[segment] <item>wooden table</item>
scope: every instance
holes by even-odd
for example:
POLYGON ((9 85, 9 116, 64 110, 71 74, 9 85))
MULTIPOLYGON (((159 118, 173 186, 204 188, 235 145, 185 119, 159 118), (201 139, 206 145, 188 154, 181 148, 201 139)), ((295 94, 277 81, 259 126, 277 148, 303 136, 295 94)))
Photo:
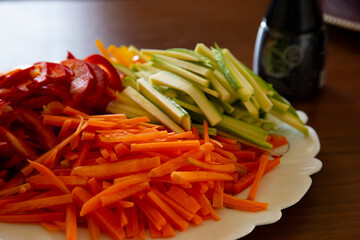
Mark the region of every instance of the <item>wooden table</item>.
MULTIPOLYGON (((61 60, 65 58, 69 49, 78 59, 97 52, 94 39, 100 39, 107 45, 132 44, 139 48, 162 48, 178 47, 193 48, 199 41, 211 46, 215 41, 221 46, 231 49, 236 56, 248 66, 252 66, 253 49, 258 27, 269 1, 257 0, 248 1, 230 0, 219 1, 201 0, 195 1, 191 0, 175 1, 155 0, 109 1, 24 1, 16 2, 0 1, 0 69, 6 69, 18 65, 44 60, 61 60)), ((321 142, 321 150, 317 157, 323 162, 323 169, 312 177, 313 183, 309 191, 299 203, 283 211, 283 217, 274 224, 256 227, 254 231, 243 239, 249 240, 254 239, 327 239, 360 239, 360 97, 360 33, 328 26, 329 41, 327 81, 324 90, 314 98, 293 103, 296 108, 305 111, 310 117, 308 124, 317 131, 321 142)))

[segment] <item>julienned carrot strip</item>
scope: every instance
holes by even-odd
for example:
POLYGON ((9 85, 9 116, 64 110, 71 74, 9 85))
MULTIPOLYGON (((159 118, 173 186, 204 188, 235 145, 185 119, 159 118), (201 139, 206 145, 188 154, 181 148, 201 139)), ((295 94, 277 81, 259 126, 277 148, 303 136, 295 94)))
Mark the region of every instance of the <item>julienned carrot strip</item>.
POLYGON ((203 169, 211 171, 222 172, 231 173, 235 171, 236 170, 234 164, 211 164, 200 161, 195 159, 191 157, 190 156, 187 160, 188 163, 203 169))
POLYGON ((125 226, 125 230, 126 238, 130 239, 134 237, 133 224, 132 217, 132 213, 131 209, 127 209, 123 212, 125 212, 127 220, 127 224, 125 226))
POLYGON ((6 189, 0 191, 0 196, 8 196, 19 193, 19 192, 24 186, 27 189, 31 189, 31 185, 28 183, 23 183, 25 184, 18 185, 18 186, 6 189))
POLYGON ((83 146, 80 151, 79 155, 74 164, 73 167, 75 167, 83 165, 91 148, 92 142, 90 141, 85 141, 84 145, 83 146))
POLYGON ((69 203, 66 208, 65 216, 66 234, 66 240, 76 240, 77 238, 77 219, 76 215, 77 215, 75 206, 73 203, 69 203))
POLYGON ((199 148, 200 144, 199 141, 195 140, 185 140, 187 141, 183 141, 163 142, 141 143, 137 143, 131 144, 131 151, 143 152, 150 151, 173 151, 174 149, 179 150, 190 150, 199 148))
POLYGON ((238 161, 251 160, 255 159, 256 155, 257 154, 253 151, 243 150, 233 150, 235 151, 230 151, 237 157, 238 161))
POLYGON ((28 160, 29 163, 37 170, 43 175, 48 178, 49 182, 50 180, 54 185, 55 186, 65 193, 70 193, 69 189, 66 186, 59 178, 59 177, 54 174, 50 169, 41 164, 37 163, 33 161, 28 160))
POLYGON ((85 118, 85 119, 89 117, 89 115, 83 112, 73 108, 69 106, 67 106, 63 108, 62 112, 67 115, 70 116, 74 117, 79 116, 81 116, 85 118))
POLYGON ((255 201, 245 199, 241 199, 231 195, 224 193, 223 197, 224 205, 228 207, 234 208, 240 210, 249 211, 253 212, 267 209, 268 205, 268 203, 257 202, 255 201))
MULTIPOLYGON (((126 213, 125 214, 125 209, 120 206, 117 206, 115 209, 116 214, 119 218, 120 223, 121 227, 122 227, 126 226, 129 222, 129 220, 126 213)), ((128 211, 127 209, 126 211, 128 211)))
POLYGON ((190 212, 183 207, 171 198, 169 197, 165 194, 156 189, 152 189, 153 192, 162 200, 168 205, 176 212, 181 216, 188 221, 189 221, 193 218, 194 214, 190 212))
POLYGON ((82 132, 81 139, 83 141, 90 141, 94 139, 96 135, 96 132, 94 131, 89 130, 85 130, 82 132))
POLYGON ((221 142, 225 142, 231 144, 237 144, 237 140, 235 139, 228 138, 221 136, 212 136, 212 138, 221 142))
POLYGON ((0 210, 0 214, 7 214, 11 213, 22 212, 38 209, 42 209, 48 207, 60 205, 65 204, 72 202, 72 199, 71 194, 63 194, 65 195, 53 196, 55 197, 50 197, 39 199, 31 200, 27 200, 20 202, 10 203, 3 206, 0 210))
POLYGON ((129 152, 130 150, 129 146, 125 145, 127 144, 122 143, 118 143, 114 145, 113 148, 118 158, 125 154, 129 152))
POLYGON ((145 183, 140 183, 132 186, 132 187, 117 193, 112 195, 107 195, 100 198, 101 202, 103 207, 108 206, 122 200, 132 196, 143 192, 149 189, 150 187, 149 183, 147 182, 143 182, 145 183))
POLYGON ((93 211, 98 208, 101 207, 101 198, 105 196, 112 196, 130 187, 131 187, 132 190, 132 186, 136 184, 143 183, 148 181, 148 178, 145 176, 134 176, 133 178, 129 178, 123 181, 121 181, 104 190, 100 192, 84 203, 80 212, 80 215, 83 216, 92 211, 93 211))
POLYGON ((151 132, 135 134, 121 134, 117 133, 109 134, 100 134, 99 137, 100 141, 105 142, 131 142, 146 141, 158 138, 165 138, 169 135, 167 131, 157 131, 155 132, 151 132))
POLYGON ((267 164, 269 160, 267 153, 260 156, 260 164, 256 175, 254 180, 247 197, 248 200, 254 200, 259 186, 260 182, 262 178, 267 164))
POLYGON ((223 206, 223 200, 224 186, 224 182, 222 181, 217 181, 215 182, 214 183, 213 203, 213 207, 218 208, 222 208, 223 206))
POLYGON ((191 222, 196 226, 197 226, 201 225, 203 221, 204 221, 202 217, 201 218, 198 214, 194 214, 193 219, 192 217, 191 222))
MULTIPOLYGON (((119 222, 118 222, 117 218, 111 210, 107 208, 99 208, 90 214, 103 231, 109 235, 112 238, 116 240, 121 240, 125 237, 125 233, 123 228, 121 227, 119 222)), ((92 195, 83 188, 79 187, 77 187, 73 189, 72 194, 75 200, 79 207, 81 207, 84 203, 90 199, 92 195)))
MULTIPOLYGON (((233 187, 233 191, 236 195, 237 194, 244 190, 252 184, 255 178, 257 173, 257 169, 251 171, 242 177, 236 182, 234 183, 233 187)), ((280 164, 280 158, 276 158, 272 160, 269 160, 264 171, 264 175, 280 164)))
POLYGON ((157 196, 153 191, 149 191, 146 195, 147 199, 151 201, 158 209, 177 229, 181 231, 185 231, 189 225, 187 221, 180 216, 168 205, 157 196))
POLYGON ((148 226, 150 233, 150 237, 153 239, 158 238, 162 238, 162 233, 160 229, 159 231, 149 218, 147 218, 146 217, 148 226))
POLYGON ((139 239, 142 240, 146 240, 146 218, 144 213, 138 209, 139 211, 138 210, 139 226, 139 239))
POLYGON ((195 159, 196 159, 200 158, 213 149, 213 145, 211 143, 202 144, 199 148, 191 150, 187 152, 176 158, 174 158, 168 161, 153 169, 149 172, 149 177, 156 177, 163 176, 172 172, 178 169, 186 164, 187 158, 191 156, 195 159))
MULTIPOLYGON (((198 192, 192 192, 192 194, 196 200, 200 203, 200 205, 208 210, 211 216, 215 221, 219 221, 220 219, 220 218, 216 213, 211 204, 209 200, 205 195, 204 193, 198 192)), ((190 190, 189 190, 190 192, 192 191, 190 190)))
POLYGON ((180 133, 176 133, 172 135, 170 135, 169 134, 168 139, 193 139, 194 137, 194 136, 192 131, 185 131, 187 132, 180 133))
POLYGON ((175 232, 174 229, 170 223, 167 223, 162 229, 162 237, 165 238, 170 238, 175 236, 175 232))
POLYGON ((134 197, 134 201, 137 205, 142 211, 145 215, 152 223, 155 227, 156 229, 160 231, 166 224, 167 222, 160 212, 147 201, 143 198, 141 199, 138 197, 134 197))
POLYGON ((237 160, 237 157, 231 152, 216 146, 215 147, 214 152, 216 152, 225 157, 232 160, 234 162, 238 161, 237 160))
POLYGON ((183 207, 188 211, 193 214, 197 212, 201 207, 199 203, 192 197, 188 194, 182 189, 176 186, 172 185, 169 190, 169 191, 165 193, 173 200, 183 207))
MULTIPOLYGON (((37 175, 33 176, 32 176, 27 180, 33 189, 49 189, 54 188, 54 184, 48 181, 50 180, 45 176, 37 175)), ((69 188, 73 188, 77 186, 86 186, 88 178, 89 177, 73 176, 56 176, 65 186, 69 188)))
POLYGON ((63 221, 64 219, 64 212, 45 212, 43 213, 33 213, 13 214, 0 214, 0 222, 15 223, 27 223, 44 222, 63 221))
POLYGON ((233 181, 234 179, 232 175, 225 173, 216 172, 204 171, 175 171, 171 173, 171 179, 179 183, 185 183, 194 182, 209 181, 213 180, 218 181, 233 181))
POLYGON ((99 240, 100 238, 100 229, 98 225, 95 220, 95 218, 91 215, 87 215, 87 223, 89 234, 89 236, 90 240, 99 240))
POLYGON ((135 239, 139 239, 140 231, 139 232, 139 227, 138 214, 137 207, 134 207, 130 209, 131 214, 132 228, 132 233, 133 237, 131 238, 135 239))
POLYGON ((160 157, 154 157, 152 158, 144 158, 129 160, 118 162, 110 163, 106 163, 98 165, 86 166, 80 166, 73 169, 72 174, 81 176, 85 176, 105 179, 108 178, 112 178, 142 172, 148 171, 160 165, 160 157))
POLYGON ((286 136, 278 136, 276 137, 271 139, 270 143, 273 145, 273 149, 279 147, 283 146, 287 144, 288 144, 288 142, 286 136))

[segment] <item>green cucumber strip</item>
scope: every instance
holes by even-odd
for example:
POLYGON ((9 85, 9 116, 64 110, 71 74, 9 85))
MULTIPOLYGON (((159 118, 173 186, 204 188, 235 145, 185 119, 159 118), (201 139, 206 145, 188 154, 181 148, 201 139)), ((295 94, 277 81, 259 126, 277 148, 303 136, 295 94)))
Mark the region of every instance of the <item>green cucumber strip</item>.
POLYGON ((109 113, 121 113, 125 114, 128 118, 139 117, 144 116, 148 117, 151 122, 155 123, 159 123, 160 122, 147 112, 137 107, 120 103, 114 102, 110 102, 107 106, 106 111, 109 113))
POLYGON ((211 102, 215 107, 218 111, 219 113, 223 114, 224 113, 224 109, 216 102, 212 100, 210 100, 211 102))
POLYGON ((215 73, 211 73, 208 77, 208 78, 210 81, 210 86, 214 89, 219 93, 219 97, 221 100, 226 102, 230 100, 231 96, 229 92, 226 89, 217 79, 214 74, 215 73))
POLYGON ((176 98, 178 96, 178 92, 175 90, 171 88, 167 88, 166 90, 162 91, 163 94, 171 99, 176 98))
POLYGON ((217 98, 211 98, 212 102, 213 101, 222 108, 223 108, 225 112, 229 114, 233 112, 234 111, 234 107, 230 104, 217 98))
POLYGON ((252 86, 254 90, 254 94, 257 100, 258 100, 261 107, 265 112, 269 112, 272 107, 272 103, 269 99, 266 94, 266 92, 257 82, 252 76, 243 66, 238 59, 236 59, 234 55, 227 49, 225 49, 222 51, 224 55, 230 59, 230 60, 249 83, 252 86))
POLYGON ((190 131, 191 129, 192 121, 191 123, 191 118, 189 114, 186 114, 185 117, 184 117, 182 122, 181 125, 184 129, 190 131))
POLYGON ((139 92, 145 97, 158 107, 177 123, 180 124, 186 114, 182 111, 176 106, 165 96, 154 88, 151 84, 151 83, 144 79, 140 78, 137 80, 139 92))
POLYGON ((189 95, 195 102, 202 111, 211 125, 212 127, 218 123, 223 119, 221 115, 207 98, 203 92, 200 89, 190 82, 184 79, 179 76, 169 72, 163 71, 155 74, 150 77, 151 82, 156 84, 163 85, 182 91, 189 95))
POLYGON ((172 57, 183 60, 192 61, 198 61, 198 59, 188 54, 180 52, 175 51, 171 51, 154 49, 142 49, 141 48, 140 53, 150 55, 158 54, 167 56, 172 57))
POLYGON ((273 108, 270 112, 272 115, 284 122, 293 127, 301 132, 306 136, 310 135, 309 134, 308 129, 304 124, 299 118, 297 114, 295 116, 290 110, 285 113, 283 113, 276 111, 277 110, 273 108))
POLYGON ((241 138, 254 144, 268 149, 272 149, 272 145, 266 141, 268 133, 264 130, 263 129, 247 123, 243 121, 224 115, 223 116, 223 120, 216 126, 220 129, 231 134, 233 134, 237 137, 241 138))
POLYGON ((216 63, 216 61, 214 57, 213 58, 213 53, 211 51, 206 45, 202 43, 198 43, 195 48, 195 52, 211 60, 212 63, 216 63))
POLYGON ((270 99, 273 104, 273 108, 275 108, 278 112, 285 113, 288 111, 290 106, 289 105, 282 102, 274 98, 270 98, 270 99))
POLYGON ((177 66, 185 69, 194 73, 207 77, 212 71, 211 69, 203 67, 197 64, 194 64, 190 62, 178 59, 171 57, 159 55, 153 55, 157 58, 159 58, 161 59, 177 66))
POLYGON ((141 94, 138 92, 133 88, 129 86, 125 88, 122 92, 130 98, 136 102, 146 111, 150 114, 156 119, 163 124, 173 131, 177 133, 180 133, 184 132, 182 128, 178 125, 164 113, 152 103, 148 100, 141 94))
POLYGON ((135 74, 127 67, 123 65, 118 63, 112 62, 112 64, 117 70, 122 72, 126 74, 125 75, 130 77, 132 78, 136 78, 135 74))
POLYGON ((151 58, 149 58, 140 52, 140 50, 138 50, 135 46, 131 45, 128 48, 129 51, 134 54, 139 56, 142 61, 146 62, 150 61, 151 58))
POLYGON ((258 110, 251 101, 245 101, 241 102, 246 109, 249 113, 252 116, 257 118, 259 116, 259 112, 258 110))
POLYGON ((198 59, 199 62, 202 62, 207 65, 211 65, 211 60, 208 58, 192 50, 184 48, 169 48, 171 49, 167 49, 167 51, 171 51, 180 52, 187 54, 197 59, 198 59))
POLYGON ((141 107, 134 101, 121 92, 118 92, 117 95, 116 99, 111 102, 127 105, 130 106, 137 108, 141 107))
POLYGON ((219 98, 220 95, 218 91, 217 93, 217 91, 210 88, 204 87, 199 85, 195 83, 192 83, 200 89, 205 93, 207 93, 207 94, 212 96, 216 98, 219 98))
POLYGON ((202 110, 197 106, 189 103, 180 99, 174 98, 173 100, 178 104, 184 108, 197 113, 199 114, 203 114, 202 110))
POLYGON ((137 84, 135 78, 134 78, 127 76, 123 79, 122 83, 123 87, 124 88, 128 86, 132 86, 130 87, 136 88, 137 86, 137 84))
POLYGON ((204 78, 189 71, 170 63, 158 58, 154 57, 152 60, 156 66, 163 69, 174 73, 181 76, 182 77, 187 79, 188 80, 198 84, 204 87, 209 87, 210 82, 209 80, 204 78))

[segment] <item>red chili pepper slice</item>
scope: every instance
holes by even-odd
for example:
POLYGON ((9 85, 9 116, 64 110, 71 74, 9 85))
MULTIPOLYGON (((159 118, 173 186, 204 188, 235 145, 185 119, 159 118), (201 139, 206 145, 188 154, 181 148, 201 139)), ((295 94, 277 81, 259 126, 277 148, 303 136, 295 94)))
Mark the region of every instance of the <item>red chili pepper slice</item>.
POLYGON ((57 140, 55 136, 55 135, 49 126, 43 124, 42 121, 36 112, 28 108, 15 108, 13 112, 16 114, 21 122, 30 129, 34 130, 38 136, 37 139, 39 139, 39 144, 47 149, 50 149, 57 145, 57 140))
POLYGON ((84 59, 85 61, 89 62, 94 63, 100 66, 108 75, 109 81, 110 79, 109 86, 115 90, 122 91, 122 81, 119 75, 119 74, 115 68, 107 59, 102 56, 98 54, 93 54, 84 59))
POLYGON ((33 66, 27 68, 13 71, 7 74, 6 75, 0 82, 0 88, 9 88, 13 86, 15 86, 29 79, 29 74, 30 72, 33 68, 33 66))
POLYGON ((82 102, 87 98, 92 91, 94 86, 94 81, 95 81, 92 75, 88 66, 85 61, 77 59, 68 59, 60 63, 68 67, 74 72, 74 76, 71 78, 70 89, 70 93, 75 104, 78 104, 82 102))
POLYGON ((15 153, 27 159, 34 160, 38 157, 34 150, 30 147, 23 141, 15 136, 12 132, 5 128, 1 126, 0 127, 0 139, 8 143, 9 148, 15 153))

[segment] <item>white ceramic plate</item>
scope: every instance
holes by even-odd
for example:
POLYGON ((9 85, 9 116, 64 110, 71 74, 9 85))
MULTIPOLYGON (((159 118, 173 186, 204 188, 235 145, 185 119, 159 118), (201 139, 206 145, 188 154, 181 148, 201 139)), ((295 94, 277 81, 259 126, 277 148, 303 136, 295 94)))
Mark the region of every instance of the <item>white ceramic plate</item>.
MULTIPOLYGON (((320 150, 320 143, 316 132, 309 126, 309 137, 305 137, 300 133, 292 128, 284 124, 281 124, 277 130, 281 135, 286 135, 290 143, 289 151, 283 156, 280 165, 265 176, 259 187, 258 193, 256 197, 257 201, 270 203, 267 210, 254 213, 228 209, 221 209, 217 211, 222 221, 207 220, 200 226, 196 227, 190 226, 188 230, 184 232, 176 232, 176 237, 172 238, 174 240, 201 240, 205 239, 210 240, 232 240, 240 238, 250 233, 256 226, 274 223, 281 218, 281 210, 291 206, 298 202, 305 194, 311 186, 312 181, 310 176, 320 170, 322 166, 321 161, 315 158, 320 150)), ((65 234, 58 232, 49 232, 40 226, 32 224, 2 224, 0 226, 0 240, 61 240, 65 239, 65 234)), ((80 229, 78 239, 88 239, 88 235, 86 229, 80 229)), ((306 122, 307 118, 305 113, 299 112, 300 117, 306 122)), ((249 188, 238 196, 246 198, 249 188)), ((109 239, 105 235, 102 239, 109 239)), ((276 150, 281 152, 281 149, 276 150)))

